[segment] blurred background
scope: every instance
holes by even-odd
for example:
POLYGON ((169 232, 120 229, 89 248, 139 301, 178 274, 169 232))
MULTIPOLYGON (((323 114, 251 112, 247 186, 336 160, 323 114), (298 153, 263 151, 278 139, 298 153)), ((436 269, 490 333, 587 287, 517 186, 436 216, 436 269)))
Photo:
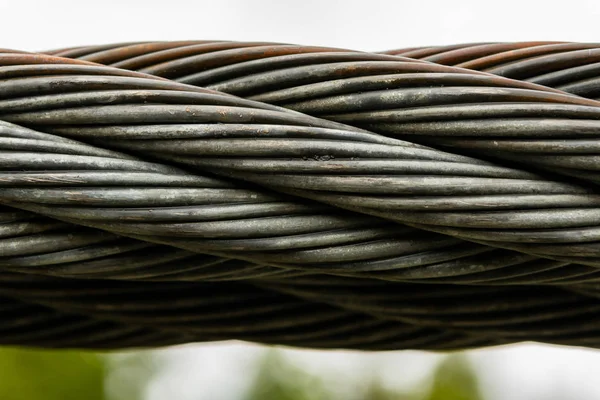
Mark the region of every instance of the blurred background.
MULTIPOLYGON (((107 353, 0 348, 0 400, 62 399, 156 400, 165 398, 187 400, 312 400, 329 399, 360 400, 439 400, 519 400, 600 399, 600 387, 595 375, 600 361, 600 351, 527 344, 457 353, 440 354, 411 351, 376 353, 282 349, 233 342, 213 344, 194 344, 164 349, 107 353)), ((591 42, 598 41, 596 30, 600 9, 597 1, 571 0, 567 2, 525 1, 482 2, 475 0, 433 1, 421 2, 370 0, 252 0, 188 1, 110 0, 87 2, 71 0, 0 0, 0 47, 32 51, 80 45, 127 41, 209 39, 270 41, 329 46, 374 51, 405 47, 472 42, 551 40, 591 42)))

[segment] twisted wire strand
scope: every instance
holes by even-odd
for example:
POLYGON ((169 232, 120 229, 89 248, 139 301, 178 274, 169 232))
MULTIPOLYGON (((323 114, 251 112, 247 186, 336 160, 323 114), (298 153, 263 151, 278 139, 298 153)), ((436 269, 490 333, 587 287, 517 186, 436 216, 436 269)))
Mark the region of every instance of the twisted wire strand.
MULTIPOLYGON (((199 252, 223 252, 237 257, 285 265, 325 262, 337 263, 375 259, 376 265, 382 257, 392 258, 416 254, 417 262, 424 256, 433 262, 463 257, 486 250, 481 246, 457 249, 453 248, 459 241, 433 234, 421 235, 413 229, 400 227, 375 218, 353 216, 330 209, 318 214, 310 213, 323 208, 282 202, 261 192, 236 189, 228 182, 212 178, 194 176, 174 168, 130 159, 118 153, 102 154, 93 153, 94 148, 70 142, 56 142, 52 136, 16 127, 21 137, 35 135, 38 139, 34 142, 9 140, 7 146, 7 153, 3 160, 5 170, 20 169, 19 173, 11 172, 0 176, 0 185, 4 187, 0 197, 10 205, 22 198, 30 201, 17 204, 21 208, 38 210, 71 222, 98 227, 122 234, 146 238, 199 252), (41 152, 31 152, 41 147, 41 152)), ((3 255, 10 256, 21 249, 7 242, 3 255)), ((112 236, 100 233, 100 238, 111 240, 112 236)), ((5 125, 12 135, 14 126, 5 125)))
POLYGON ((379 286, 369 287, 365 285, 360 286, 361 297, 353 295, 357 287, 332 285, 324 296, 322 286, 288 281, 278 283, 277 290, 304 297, 314 296, 328 302, 352 309, 411 323, 435 327, 449 327, 456 330, 468 332, 475 336, 495 337, 510 341, 531 340, 566 344, 575 338, 592 341, 599 329, 596 322, 599 309, 595 299, 586 298, 554 288, 519 287, 485 288, 464 287, 464 291, 458 286, 434 286, 431 291, 424 291, 422 287, 416 286, 414 293, 409 285, 400 292, 397 285, 387 288, 379 286))
MULTIPOLYGON (((453 348, 454 343, 461 347, 470 343, 477 346, 483 339, 458 332, 442 330, 379 318, 301 299, 259 289, 247 284, 169 283, 140 285, 133 282, 85 281, 5 273, 2 277, 0 292, 30 304, 60 309, 63 314, 89 317, 97 320, 161 332, 165 335, 180 335, 188 341, 210 341, 234 338, 266 343, 330 348, 347 347, 382 350, 414 345, 433 348, 453 348), (286 318, 291 313, 294 319, 286 318)), ((81 322, 78 317, 72 324, 74 330, 81 322)), ((487 343, 498 342, 488 337, 487 343)), ((136 344, 144 343, 142 336, 136 344)))
MULTIPOLYGON (((88 229, 73 230, 72 225, 70 230, 63 229, 58 231, 51 229, 31 235, 18 235, 0 240, 5 257, 0 259, 0 265, 3 269, 18 272, 68 277, 148 280, 232 280, 271 277, 286 278, 297 277, 302 273, 278 268, 271 268, 224 258, 196 254, 189 251, 174 249, 169 246, 158 246, 88 229)), ((425 254, 421 254, 419 266, 400 268, 398 259, 385 259, 371 262, 371 270, 366 265, 360 269, 354 264, 352 269, 350 263, 341 264, 346 268, 335 269, 331 264, 318 270, 332 274, 352 275, 353 269, 359 276, 402 281, 426 280, 433 282, 501 284, 520 283, 572 283, 574 279, 583 279, 589 282, 599 273, 595 268, 548 260, 535 259, 529 256, 508 253, 495 250, 483 250, 472 256, 454 261, 428 262, 425 254)), ((403 260, 408 263, 407 256, 403 260)))
POLYGON ((328 52, 279 55, 274 52, 255 52, 251 61, 244 61, 249 48, 243 46, 230 50, 201 50, 205 45, 189 45, 167 50, 148 49, 146 54, 140 55, 127 46, 104 52, 96 52, 90 47, 85 58, 102 63, 107 57, 107 63, 214 89, 367 128, 376 132, 437 146, 449 146, 475 154, 498 157, 598 182, 593 141, 597 116, 596 104, 580 99, 569 105, 558 104, 569 99, 518 91, 514 89, 549 91, 551 87, 594 99, 594 93, 571 90, 569 85, 597 87, 599 81, 596 61, 598 45, 594 44, 530 42, 464 45, 425 49, 419 53, 396 51, 390 53, 424 58, 428 61, 454 64, 471 70, 448 68, 435 64, 416 64, 405 58, 385 60, 359 52, 345 60, 338 52, 328 52), (474 69, 542 84, 545 88, 522 81, 507 81, 475 73, 474 69), (576 130, 581 137, 571 137, 566 142, 563 136, 576 130), (538 80, 534 74, 543 72, 538 80))
POLYGON ((598 88, 599 44, 591 44, 545 42, 508 43, 461 45, 452 49, 441 47, 427 54, 417 54, 413 56, 401 49, 388 51, 383 53, 412 57, 439 64, 456 66, 469 69, 482 71, 510 78, 523 80, 558 89, 562 91, 589 98, 597 98, 598 88))
MULTIPOLYGON (((39 335, 23 334, 0 331, 0 342, 57 347, 74 346, 112 348, 237 338, 265 343, 326 348, 339 347, 379 350, 403 348, 448 349, 476 347, 530 340, 597 347, 598 209, 596 153, 597 103, 594 99, 596 45, 540 42, 460 45, 392 51, 387 54, 262 42, 186 41, 115 44, 55 50, 46 55, 7 51, 0 55, 0 121, 0 219, 0 293, 41 327, 39 335)), ((18 323, 18 310, 2 318, 18 323)))

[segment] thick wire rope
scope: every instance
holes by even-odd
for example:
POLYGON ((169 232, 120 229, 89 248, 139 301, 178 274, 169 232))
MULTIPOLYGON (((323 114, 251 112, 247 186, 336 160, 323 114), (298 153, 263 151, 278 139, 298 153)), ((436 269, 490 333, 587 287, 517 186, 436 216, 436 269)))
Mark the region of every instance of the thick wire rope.
MULTIPOLYGON (((0 266, 0 292, 16 304, 30 304, 41 319, 50 309, 73 336, 72 347, 84 340, 77 325, 102 324, 112 340, 89 340, 83 347, 124 347, 236 338, 268 343, 315 347, 455 349, 531 340, 597 347, 598 207, 596 154, 599 104, 594 99, 596 45, 563 43, 481 44, 393 51, 383 54, 285 44, 190 41, 121 44, 52 51, 51 55, 5 52, 0 58, 0 125, 0 266), (144 332, 137 341, 128 332, 144 332)), ((49 333, 23 344, 65 347, 49 333)), ((14 338, 0 334, 0 342, 11 343, 14 338)))

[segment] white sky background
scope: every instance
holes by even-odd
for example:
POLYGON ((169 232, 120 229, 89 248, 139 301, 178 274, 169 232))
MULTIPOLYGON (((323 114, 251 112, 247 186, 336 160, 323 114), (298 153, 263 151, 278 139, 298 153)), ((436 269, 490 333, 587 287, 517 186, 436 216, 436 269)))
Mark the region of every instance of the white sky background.
POLYGON ((400 47, 482 41, 550 40, 579 41, 598 41, 597 32, 600 13, 600 5, 594 0, 544 1, 509 0, 497 1, 455 0, 451 1, 355 0, 167 0, 108 0, 86 1, 64 0, 0 0, 2 46, 24 50, 37 50, 78 45, 126 41, 208 39, 247 40, 259 40, 341 47, 359 50, 382 50, 400 47))
MULTIPOLYGON (((59 0, 0 0, 0 47, 32 51, 80 45, 128 41, 205 39, 255 40, 320 45, 373 51, 412 46, 493 41, 552 40, 599 42, 600 3, 596 0, 542 1, 506 0, 500 1, 462 0, 445 1, 323 0, 224 0, 202 1, 103 0, 89 1, 59 0)), ((488 400, 585 399, 600 399, 600 384, 596 378, 600 359, 600 351, 533 345, 521 345, 506 348, 469 352, 481 373, 488 400)), ((247 384, 246 380, 232 381, 231 376, 243 376, 254 365, 252 360, 260 351, 254 346, 246 347, 237 345, 187 346, 160 351, 158 357, 166 366, 148 388, 147 399, 233 399, 247 384)), ((349 377, 348 382, 368 365, 381 370, 385 380, 400 385, 419 381, 440 358, 434 355, 414 352, 401 352, 380 354, 301 351, 295 353, 297 362, 310 370, 338 377, 349 377)))

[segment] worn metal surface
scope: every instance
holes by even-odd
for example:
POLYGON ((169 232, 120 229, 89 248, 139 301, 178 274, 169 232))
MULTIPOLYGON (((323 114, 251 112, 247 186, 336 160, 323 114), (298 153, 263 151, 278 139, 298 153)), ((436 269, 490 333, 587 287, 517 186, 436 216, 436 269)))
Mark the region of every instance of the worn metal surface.
POLYGON ((127 347, 231 339, 321 348, 402 349, 455 349, 501 344, 527 340, 599 347, 600 226, 599 160, 600 102, 595 101, 598 45, 543 42, 476 44, 396 50, 383 54, 285 44, 190 41, 135 43, 73 48, 40 54, 4 52, 0 56, 0 295, 7 298, 0 343, 63 347, 127 347))

